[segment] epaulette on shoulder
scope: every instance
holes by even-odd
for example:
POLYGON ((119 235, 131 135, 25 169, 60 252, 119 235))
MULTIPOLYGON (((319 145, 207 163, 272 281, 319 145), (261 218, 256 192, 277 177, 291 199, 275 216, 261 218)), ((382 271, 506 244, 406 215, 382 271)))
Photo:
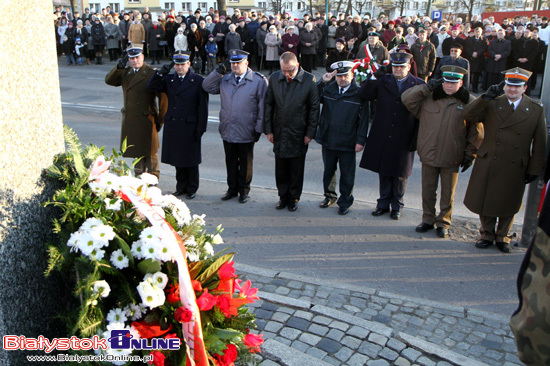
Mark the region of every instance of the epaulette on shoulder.
POLYGON ((254 73, 259 76, 262 77, 262 78, 267 80, 267 77, 263 74, 257 71, 254 72, 254 73))

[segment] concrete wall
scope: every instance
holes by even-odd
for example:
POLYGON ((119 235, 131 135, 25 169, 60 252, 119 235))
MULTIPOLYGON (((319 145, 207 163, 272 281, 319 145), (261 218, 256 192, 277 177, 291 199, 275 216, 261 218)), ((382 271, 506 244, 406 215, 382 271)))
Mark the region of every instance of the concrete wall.
MULTIPOLYGON (((6 21, 0 23, 0 63, 0 148, 0 334, 24 335, 30 338, 42 334, 52 337, 65 335, 59 333, 62 329, 52 317, 56 308, 64 305, 60 293, 66 292, 64 286, 55 283, 55 279, 45 280, 43 275, 46 263, 45 241, 51 230, 49 212, 39 206, 51 194, 42 178, 43 169, 51 165, 53 156, 64 149, 60 95, 51 0, 2 0, 2 6, 6 9, 30 9, 41 21, 26 22, 15 31, 13 22, 6 21)), ((0 365, 20 365, 29 364, 23 358, 26 353, 19 351, 6 352, 2 349, 0 355, 0 365)))

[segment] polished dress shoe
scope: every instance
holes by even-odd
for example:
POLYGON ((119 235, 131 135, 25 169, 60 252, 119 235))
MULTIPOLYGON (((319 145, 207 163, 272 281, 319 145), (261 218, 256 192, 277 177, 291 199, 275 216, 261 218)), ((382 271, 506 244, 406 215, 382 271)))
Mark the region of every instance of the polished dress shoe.
POLYGON ((424 233, 430 230, 434 229, 434 225, 432 224, 431 224, 422 223, 416 227, 415 231, 420 233, 424 233))
POLYGON ((248 200, 248 195, 244 194, 240 194, 239 197, 239 203, 245 204, 248 200))
POLYGON ((226 192, 221 198, 221 200, 225 201, 237 196, 237 194, 235 193, 226 192))
POLYGON ((377 208, 376 209, 372 211, 372 216, 376 216, 377 217, 383 215, 383 214, 388 212, 391 210, 387 209, 377 208))
POLYGON ((392 210, 390 214, 390 217, 395 220, 399 220, 399 219, 401 215, 400 211, 396 210, 392 210))
POLYGON ((510 253, 511 251, 510 245, 509 243, 501 242, 496 242, 496 245, 499 250, 504 253, 510 253))
POLYGON ((297 210, 297 202, 295 200, 291 200, 290 202, 289 200, 287 207, 288 211, 293 212, 297 210))
POLYGON ((188 199, 194 199, 196 196, 196 194, 194 193, 188 193, 187 196, 188 199))
POLYGON ((345 207, 340 207, 338 211, 338 214, 341 215, 347 215, 349 212, 349 208, 345 207))
POLYGON ((180 196, 185 194, 186 192, 178 190, 174 192, 171 194, 175 196, 180 196))
POLYGON ((492 245, 493 245, 493 241, 492 241, 485 239, 481 239, 477 241, 476 240, 475 247, 483 249, 487 248, 492 245))
POLYGON ((276 205, 276 209, 279 210, 281 210, 287 207, 287 202, 282 200, 279 200, 276 205))
POLYGON ((436 229, 436 233, 438 237, 443 238, 448 238, 449 234, 447 229, 443 227, 437 227, 436 229))
POLYGON ((325 198, 321 203, 319 207, 322 208, 327 208, 335 203, 335 200, 329 199, 330 198, 325 198))

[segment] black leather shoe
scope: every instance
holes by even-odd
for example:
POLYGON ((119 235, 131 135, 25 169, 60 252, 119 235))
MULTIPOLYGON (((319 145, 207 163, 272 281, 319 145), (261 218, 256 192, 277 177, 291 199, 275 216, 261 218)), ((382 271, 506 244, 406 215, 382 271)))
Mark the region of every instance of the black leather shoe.
POLYGON ((372 216, 376 216, 377 217, 382 215, 390 211, 389 209, 376 208, 376 209, 372 211, 372 216))
POLYGON ((288 211, 293 212, 297 210, 297 202, 295 200, 291 200, 290 202, 289 200, 287 207, 288 211))
POLYGON ((443 227, 437 227, 436 229, 436 233, 438 237, 443 238, 448 238, 449 234, 447 229, 443 227))
POLYGON ((194 193, 188 193, 187 196, 188 199, 194 199, 196 196, 196 194, 194 193))
POLYGON ((327 208, 335 203, 335 200, 329 199, 330 198, 325 198, 321 203, 319 207, 322 208, 327 208))
POLYGON ((341 215, 347 215, 349 212, 349 208, 341 207, 340 207, 338 211, 338 214, 341 215))
POLYGON ((424 233, 430 230, 434 229, 434 225, 432 223, 432 225, 424 223, 422 223, 416 227, 415 231, 420 233, 424 233))
POLYGON ((229 192, 226 192, 221 198, 221 200, 225 201, 237 196, 237 194, 235 193, 233 194, 229 192))
POLYGON ((492 241, 485 239, 481 239, 477 241, 476 240, 475 247, 483 249, 487 248, 492 245, 493 245, 493 241, 492 241))
POLYGON ((282 200, 279 200, 276 205, 276 209, 279 210, 281 210, 287 207, 287 202, 282 200))
POLYGON ((401 215, 400 211, 396 210, 392 210, 390 216, 391 218, 395 220, 399 220, 399 219, 401 215))
POLYGON ((510 253, 511 251, 511 249, 509 243, 501 242, 496 242, 496 245, 499 250, 504 253, 510 253))
POLYGON ((178 191, 173 192, 172 195, 176 196, 180 196, 185 194, 187 192, 176 190, 178 191))
POLYGON ((240 194, 242 195, 239 195, 239 203, 245 204, 248 200, 248 195, 244 194, 240 194))

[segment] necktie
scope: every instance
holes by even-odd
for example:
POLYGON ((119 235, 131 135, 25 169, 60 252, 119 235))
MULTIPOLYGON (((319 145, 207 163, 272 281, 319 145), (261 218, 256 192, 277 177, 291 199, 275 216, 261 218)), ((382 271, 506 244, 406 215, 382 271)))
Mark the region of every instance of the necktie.
POLYGON ((340 91, 339 94, 342 95, 344 91, 343 92, 343 88, 339 88, 340 91))
POLYGON ((515 111, 515 107, 514 103, 510 103, 511 108, 515 111))
POLYGON ((238 85, 241 79, 240 77, 236 77, 236 82, 238 85))
POLYGON ((288 83, 290 83, 292 80, 292 78, 287 78, 288 83))
POLYGON ((134 69, 134 73, 137 73, 139 70, 140 69, 134 69))

